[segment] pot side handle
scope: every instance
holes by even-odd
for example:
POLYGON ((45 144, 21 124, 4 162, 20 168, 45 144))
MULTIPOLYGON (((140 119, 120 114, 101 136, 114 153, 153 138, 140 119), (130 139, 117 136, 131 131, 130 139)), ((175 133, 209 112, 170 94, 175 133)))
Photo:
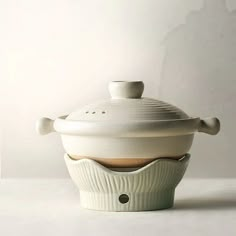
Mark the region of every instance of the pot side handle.
POLYGON ((199 132, 201 132, 206 133, 212 135, 216 135, 220 130, 220 122, 218 118, 214 117, 210 117, 210 118, 201 119, 199 124, 198 131, 199 132))
POLYGON ((55 132, 54 125, 54 120, 44 117, 37 120, 36 125, 36 129, 37 133, 41 135, 45 135, 51 133, 51 132, 55 132))

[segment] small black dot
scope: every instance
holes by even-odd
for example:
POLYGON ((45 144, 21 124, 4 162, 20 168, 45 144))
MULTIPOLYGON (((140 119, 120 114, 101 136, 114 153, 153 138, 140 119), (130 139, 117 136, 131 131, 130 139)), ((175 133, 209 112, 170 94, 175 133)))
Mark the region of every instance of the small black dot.
POLYGON ((129 196, 125 194, 121 194, 119 197, 119 202, 123 204, 127 203, 129 200, 129 196))
POLYGON ((105 114, 107 112, 103 111, 102 110, 102 114, 105 114))
POLYGON ((95 111, 91 113, 93 114, 97 113, 95 112, 95 111))
POLYGON ((84 112, 87 114, 90 112, 88 111, 84 112))

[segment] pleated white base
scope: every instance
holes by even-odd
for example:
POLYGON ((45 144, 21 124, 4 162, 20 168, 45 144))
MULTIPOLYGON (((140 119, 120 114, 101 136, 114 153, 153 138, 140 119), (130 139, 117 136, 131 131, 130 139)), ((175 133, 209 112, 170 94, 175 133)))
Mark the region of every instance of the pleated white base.
POLYGON ((73 160, 65 153, 65 160, 71 177, 80 190, 81 203, 82 207, 90 209, 106 211, 140 211, 164 209, 169 208, 173 206, 175 188, 183 177, 189 161, 190 155, 187 154, 179 160, 165 159, 158 159, 135 171, 129 172, 119 172, 113 171, 90 159, 73 160))

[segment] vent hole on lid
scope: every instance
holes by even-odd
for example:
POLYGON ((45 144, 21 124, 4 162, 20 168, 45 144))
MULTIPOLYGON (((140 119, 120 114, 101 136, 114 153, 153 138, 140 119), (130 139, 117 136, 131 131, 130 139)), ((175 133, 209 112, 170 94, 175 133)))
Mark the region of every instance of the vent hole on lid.
POLYGON ((107 112, 103 111, 102 110, 102 114, 105 114, 107 112))
POLYGON ((92 114, 95 114, 97 112, 93 111, 92 114))
POLYGON ((121 194, 119 197, 119 202, 123 204, 127 203, 129 200, 129 196, 126 194, 121 194))
POLYGON ((90 112, 88 111, 84 112, 87 114, 90 112))

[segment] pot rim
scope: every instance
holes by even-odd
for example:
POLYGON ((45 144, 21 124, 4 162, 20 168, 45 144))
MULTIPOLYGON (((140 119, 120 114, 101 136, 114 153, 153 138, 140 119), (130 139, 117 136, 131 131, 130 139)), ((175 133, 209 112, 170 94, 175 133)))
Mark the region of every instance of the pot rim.
POLYGON ((125 122, 89 121, 71 120, 67 120, 67 115, 56 118, 53 125, 55 131, 63 135, 91 136, 98 136, 121 137, 155 137, 176 136, 187 135, 195 133, 198 130, 201 119, 198 117, 190 117, 185 119, 167 120, 150 120, 142 121, 136 120, 125 122))

